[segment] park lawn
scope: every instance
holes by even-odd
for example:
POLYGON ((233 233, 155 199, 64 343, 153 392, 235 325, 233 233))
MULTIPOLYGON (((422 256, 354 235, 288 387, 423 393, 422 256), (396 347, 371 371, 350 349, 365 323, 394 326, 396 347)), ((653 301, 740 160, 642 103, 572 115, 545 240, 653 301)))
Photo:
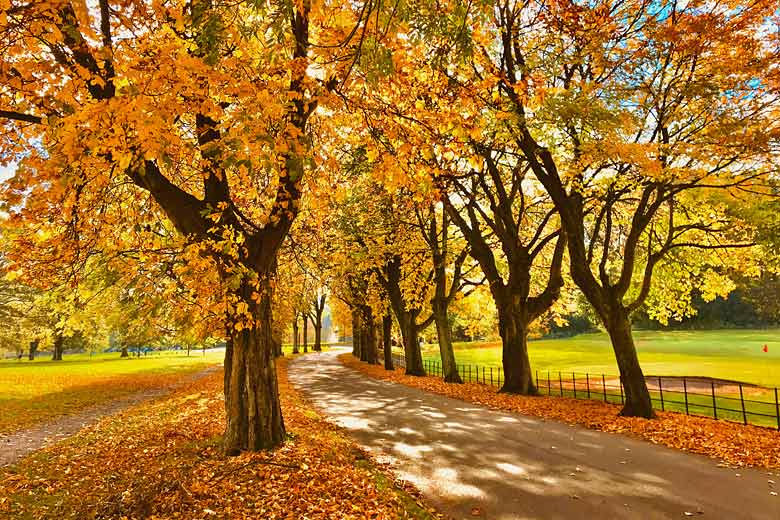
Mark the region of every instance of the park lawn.
MULTIPOLYGON (((773 387, 780 387, 780 329, 754 330, 740 330, 680 331, 635 331, 634 336, 640 361, 645 374, 663 376, 704 376, 744 382, 773 387), (763 345, 768 345, 768 353, 763 353, 763 345)), ((529 342, 529 352, 532 368, 546 377, 546 371, 567 373, 618 374, 608 336, 604 333, 590 333, 562 339, 542 339, 529 342)), ((483 343, 455 343, 455 356, 458 364, 500 367, 501 363, 501 342, 483 343)), ((438 360, 438 345, 428 345, 423 352, 426 359, 438 360)))
POLYGON ((62 361, 56 362, 44 358, 31 361, 3 360, 0 364, 0 434, 8 433, 34 425, 60 415, 75 413, 87 407, 131 394, 143 390, 163 387, 176 381, 184 375, 196 372, 222 361, 224 354, 222 350, 193 351, 189 357, 182 351, 166 351, 139 357, 121 358, 119 353, 83 354, 66 355, 62 361))
POLYGON ((245 453, 236 457, 226 457, 220 452, 221 436, 224 430, 223 374, 220 370, 178 389, 166 397, 141 404, 121 414, 107 418, 60 443, 31 454, 16 465, 0 470, 0 519, 163 518, 222 518, 397 519, 432 520, 439 517, 382 471, 338 427, 327 422, 288 384, 286 373, 287 356, 278 363, 279 387, 288 439, 283 446, 273 452, 245 453))

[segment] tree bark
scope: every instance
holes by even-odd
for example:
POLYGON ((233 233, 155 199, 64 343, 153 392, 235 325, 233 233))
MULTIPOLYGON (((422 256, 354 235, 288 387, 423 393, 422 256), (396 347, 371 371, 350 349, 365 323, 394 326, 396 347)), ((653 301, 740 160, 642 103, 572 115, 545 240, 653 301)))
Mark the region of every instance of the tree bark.
POLYGON ((283 342, 282 333, 278 332, 274 329, 272 329, 272 340, 274 356, 277 357, 283 357, 284 355, 283 346, 283 342))
POLYGON ((129 357, 128 347, 127 346, 123 346, 121 350, 121 352, 120 357, 123 358, 129 357))
POLYGON ((448 317, 447 306, 446 300, 435 298, 433 301, 433 307, 434 321, 436 326, 440 353, 442 364, 442 374, 444 382, 462 384, 463 382, 457 371, 457 367, 453 347, 451 335, 451 328, 448 317))
POLYGON ((309 318, 305 312, 303 315, 303 352, 306 353, 308 352, 308 326, 309 318))
POLYGON ((39 346, 40 341, 36 339, 36 340, 31 341, 29 345, 29 350, 28 359, 32 362, 35 358, 35 356, 39 346))
POLYGON ((353 352, 353 356, 357 358, 361 358, 360 330, 360 320, 357 309, 353 307, 351 310, 352 326, 352 334, 353 352))
POLYGON ((631 322, 629 316, 618 313, 608 321, 607 328, 620 372, 621 381, 625 391, 625 403, 619 415, 634 417, 655 418, 655 415, 644 375, 639 362, 631 330, 631 322))
POLYGON ((394 370, 392 354, 392 318, 389 314, 384 316, 382 322, 382 332, 384 360, 384 368, 387 370, 394 370))
POLYGON ((422 376, 426 375, 423 364, 421 352, 418 339, 418 328, 414 314, 404 310, 401 314, 402 317, 401 322, 402 335, 404 344, 405 360, 406 366, 405 372, 407 375, 422 376))
POLYGON ((54 339, 52 361, 62 361, 63 357, 64 337, 59 333, 57 333, 54 339))
POLYGON ((318 299, 320 300, 315 299, 315 319, 314 323, 315 335, 315 340, 313 350, 319 352, 322 350, 322 318, 325 305, 326 295, 324 294, 318 299))
POLYGON ((538 393, 533 380, 527 346, 529 321, 523 318, 524 313, 511 302, 512 297, 510 294, 505 301, 497 301, 499 324, 499 330, 502 340, 502 361, 504 373, 504 382, 499 392, 514 393, 526 395, 532 395, 538 393))
POLYGON ((299 331, 298 318, 298 314, 296 313, 294 318, 293 325, 293 351, 292 349, 293 354, 299 354, 299 331))
POLYGON ((364 362, 368 362, 369 351, 370 349, 370 344, 368 341, 367 329, 368 325, 366 322, 361 309, 358 309, 358 333, 360 350, 359 355, 359 359, 364 362))
POLYGON ((370 306, 361 306, 361 322, 362 326, 361 345, 364 352, 365 361, 370 364, 379 364, 378 358, 376 329, 373 317, 373 312, 370 306))
POLYGON ((284 442, 285 430, 280 406, 274 358, 274 339, 272 329, 271 288, 266 279, 261 285, 260 301, 256 302, 252 297, 254 290, 248 283, 241 287, 239 295, 255 318, 255 326, 238 331, 232 327, 228 330, 230 348, 226 349, 225 360, 226 375, 224 393, 227 418, 224 439, 224 449, 227 455, 235 455, 245 450, 255 451, 274 448, 284 442))
POLYGON ((313 347, 313 351, 318 352, 322 351, 321 341, 322 337, 322 332, 321 317, 319 317, 319 321, 315 323, 315 341, 313 347))

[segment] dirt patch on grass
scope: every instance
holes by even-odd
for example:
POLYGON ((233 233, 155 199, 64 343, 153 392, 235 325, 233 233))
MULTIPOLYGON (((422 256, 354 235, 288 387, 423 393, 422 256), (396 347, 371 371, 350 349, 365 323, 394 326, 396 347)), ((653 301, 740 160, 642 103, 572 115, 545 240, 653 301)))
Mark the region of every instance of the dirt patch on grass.
POLYGON ((646 382, 649 389, 654 390, 662 389, 671 391, 682 392, 687 389, 687 391, 704 394, 710 392, 714 388, 718 395, 724 394, 731 395, 739 395, 741 385, 744 396, 751 395, 763 395, 769 390, 754 384, 703 376, 646 376, 646 382))

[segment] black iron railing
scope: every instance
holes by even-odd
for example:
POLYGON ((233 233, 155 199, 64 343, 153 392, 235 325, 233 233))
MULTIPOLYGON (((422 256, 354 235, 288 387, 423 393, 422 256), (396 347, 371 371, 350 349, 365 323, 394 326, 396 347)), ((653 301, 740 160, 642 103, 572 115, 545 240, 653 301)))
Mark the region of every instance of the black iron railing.
MULTIPOLYGON (((778 389, 743 383, 699 377, 647 376, 646 380, 654 406, 663 411, 671 411, 780 429, 780 400, 778 396, 778 389)), ((568 372, 535 371, 535 382, 538 392, 544 395, 567 397, 581 399, 594 399, 616 404, 624 404, 625 395, 621 377, 615 375, 568 372)), ((500 388, 505 381, 502 367, 461 364, 457 364, 456 368, 463 381, 489 385, 500 388)), ((424 360, 424 368, 429 375, 442 376, 441 362, 434 360, 424 360)), ((404 355, 393 353, 393 359, 395 367, 406 367, 404 355)))

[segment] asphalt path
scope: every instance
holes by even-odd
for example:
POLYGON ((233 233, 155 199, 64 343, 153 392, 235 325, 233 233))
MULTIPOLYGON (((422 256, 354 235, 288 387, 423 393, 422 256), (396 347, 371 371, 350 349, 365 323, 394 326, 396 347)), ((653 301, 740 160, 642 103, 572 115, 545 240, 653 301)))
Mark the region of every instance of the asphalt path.
POLYGON ((716 460, 667 448, 622 435, 605 433, 508 412, 500 412, 398 384, 373 379, 342 365, 336 358, 347 349, 333 349, 322 354, 303 356, 290 363, 289 379, 333 422, 345 428, 358 443, 382 462, 390 463, 397 476, 415 485, 430 503, 452 518, 517 519, 649 519, 697 517, 715 519, 780 519, 780 472, 721 467, 716 460))

